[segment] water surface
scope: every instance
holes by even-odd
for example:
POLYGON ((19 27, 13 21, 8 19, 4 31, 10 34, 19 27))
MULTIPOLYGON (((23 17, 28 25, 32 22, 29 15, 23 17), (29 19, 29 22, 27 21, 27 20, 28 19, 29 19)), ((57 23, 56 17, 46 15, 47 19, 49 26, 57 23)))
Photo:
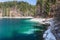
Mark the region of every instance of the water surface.
POLYGON ((36 33, 35 32, 36 28, 34 26, 37 24, 34 22, 28 21, 31 19, 11 19, 7 18, 9 19, 5 18, 4 19, 0 19, 0 40, 37 40, 36 37, 36 33))

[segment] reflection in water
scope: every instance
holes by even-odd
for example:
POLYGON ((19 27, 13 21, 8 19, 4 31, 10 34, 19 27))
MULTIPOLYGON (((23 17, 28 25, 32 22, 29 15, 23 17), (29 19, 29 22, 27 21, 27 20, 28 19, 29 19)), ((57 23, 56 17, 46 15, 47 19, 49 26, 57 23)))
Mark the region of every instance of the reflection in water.
POLYGON ((0 40, 37 40, 40 39, 40 37, 42 33, 42 31, 41 31, 41 34, 40 34, 40 31, 39 32, 35 30, 39 30, 40 28, 36 28, 34 27, 36 25, 36 23, 30 21, 26 21, 26 20, 30 20, 30 19, 2 19, 0 20, 0 40), (38 36, 39 38, 37 38, 38 36), (39 35, 40 34, 40 35, 39 35))

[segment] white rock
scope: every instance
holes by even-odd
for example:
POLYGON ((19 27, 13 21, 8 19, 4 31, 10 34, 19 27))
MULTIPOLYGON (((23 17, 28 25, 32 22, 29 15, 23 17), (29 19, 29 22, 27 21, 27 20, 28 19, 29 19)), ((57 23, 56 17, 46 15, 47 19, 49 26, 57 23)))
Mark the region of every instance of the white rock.
POLYGON ((43 35, 43 38, 46 40, 56 40, 55 36, 51 33, 50 29, 48 29, 48 31, 47 29, 43 35))

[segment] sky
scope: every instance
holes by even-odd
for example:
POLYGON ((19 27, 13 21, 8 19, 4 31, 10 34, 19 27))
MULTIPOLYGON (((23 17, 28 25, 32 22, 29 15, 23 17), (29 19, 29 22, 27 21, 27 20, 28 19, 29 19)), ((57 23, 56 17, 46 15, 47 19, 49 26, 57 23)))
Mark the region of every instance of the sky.
MULTIPOLYGON (((18 1, 22 1, 30 3, 28 4, 36 5, 36 0, 16 0, 18 1)), ((0 2, 12 1, 14 0, 0 0, 0 2)))

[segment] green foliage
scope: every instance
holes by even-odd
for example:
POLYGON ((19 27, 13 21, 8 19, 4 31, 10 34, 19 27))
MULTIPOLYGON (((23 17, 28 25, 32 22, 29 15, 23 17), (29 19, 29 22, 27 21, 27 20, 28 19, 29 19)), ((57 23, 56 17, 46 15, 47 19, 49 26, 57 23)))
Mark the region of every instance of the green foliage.
MULTIPOLYGON (((20 1, 22 2, 13 1, 9 1, 11 2, 6 2, 0 3, 0 8, 3 8, 3 10, 7 10, 5 9, 9 8, 7 9, 16 7, 18 10, 24 12, 22 13, 27 13, 25 12, 30 11, 30 13, 34 14, 35 9, 35 5, 32 5, 26 2, 20 1), (32 10, 31 11, 31 9, 32 9, 32 10)), ((5 12, 4 11, 4 13, 5 13, 5 12)))
POLYGON ((43 0, 37 0, 37 4, 35 5, 40 5, 42 8, 43 0))
POLYGON ((48 0, 45 5, 46 5, 46 9, 45 9, 47 14, 48 14, 50 9, 50 4, 48 0))
POLYGON ((54 4, 56 3, 56 0, 51 0, 51 3, 54 4))

